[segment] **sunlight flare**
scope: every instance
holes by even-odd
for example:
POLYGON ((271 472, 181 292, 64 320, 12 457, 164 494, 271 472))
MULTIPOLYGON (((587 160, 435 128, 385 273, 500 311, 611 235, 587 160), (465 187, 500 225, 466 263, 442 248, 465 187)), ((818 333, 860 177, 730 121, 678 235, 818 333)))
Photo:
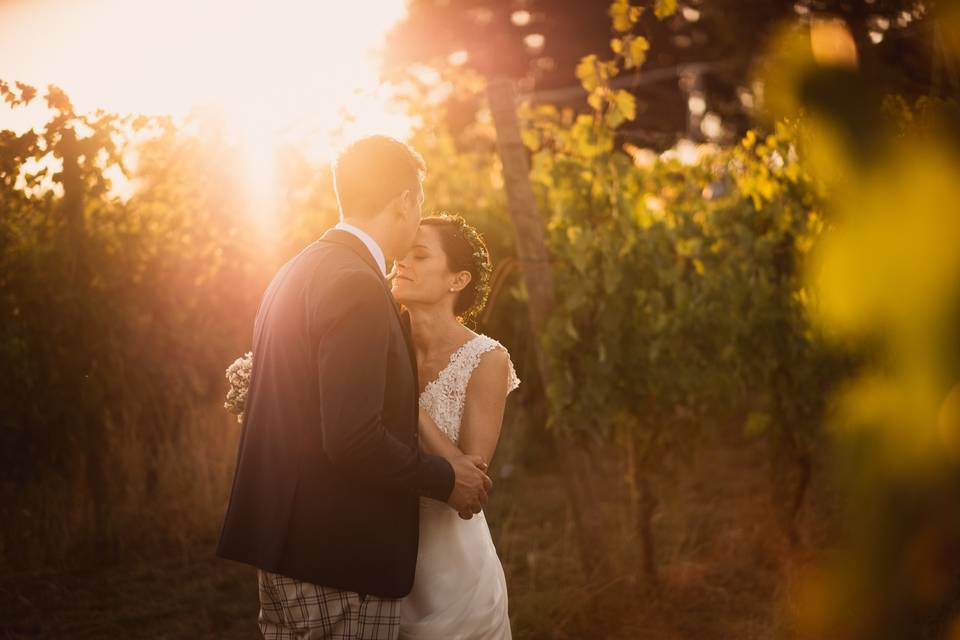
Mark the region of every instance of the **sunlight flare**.
MULTIPOLYGON (((336 146, 349 138, 376 131, 403 138, 410 132, 411 119, 393 105, 390 91, 378 83, 379 53, 386 31, 406 14, 404 0, 383 0, 337 4, 283 0, 270 3, 235 3, 224 0, 173 0, 159 5, 121 0, 92 0, 81 3, 63 0, 13 1, 0 6, 0 59, 4 59, 4 79, 23 81, 41 87, 54 83, 67 91, 80 113, 101 108, 119 113, 168 114, 180 119, 199 109, 216 114, 229 128, 250 170, 251 195, 258 201, 268 202, 274 172, 271 164, 280 145, 294 145, 313 162, 330 161, 336 146)), ((43 121, 31 112, 4 112, 4 125, 22 129, 43 121)))

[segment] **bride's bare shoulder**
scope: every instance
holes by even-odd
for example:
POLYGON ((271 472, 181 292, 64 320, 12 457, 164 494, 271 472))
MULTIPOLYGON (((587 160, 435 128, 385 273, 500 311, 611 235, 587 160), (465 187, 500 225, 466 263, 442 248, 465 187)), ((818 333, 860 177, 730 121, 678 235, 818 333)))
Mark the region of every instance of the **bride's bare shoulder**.
POLYGON ((505 347, 496 341, 485 336, 481 336, 488 341, 478 358, 477 363, 468 386, 474 389, 482 388, 487 389, 498 389, 503 386, 504 381, 508 379, 507 375, 510 367, 510 357, 505 347))

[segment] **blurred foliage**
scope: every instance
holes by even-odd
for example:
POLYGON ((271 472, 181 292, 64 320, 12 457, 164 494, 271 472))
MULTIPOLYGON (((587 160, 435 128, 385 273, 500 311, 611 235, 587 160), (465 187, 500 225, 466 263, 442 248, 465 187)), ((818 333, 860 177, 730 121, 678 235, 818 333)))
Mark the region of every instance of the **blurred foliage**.
MULTIPOLYGON (((814 317, 837 343, 866 342, 872 348, 869 366, 838 394, 832 417, 838 484, 844 495, 843 537, 831 558, 808 572, 795 589, 797 624, 807 637, 864 638, 955 638, 960 630, 960 460, 957 447, 960 364, 960 187, 960 110, 955 102, 926 97, 913 104, 894 96, 882 97, 879 80, 863 72, 855 56, 834 54, 852 50, 846 27, 835 24, 820 30, 814 25, 811 39, 789 28, 771 45, 769 72, 764 77, 770 89, 768 113, 771 118, 802 114, 803 167, 825 184, 825 211, 833 224, 820 240, 804 279, 817 294, 814 317)), ((932 42, 936 63, 955 66, 960 50, 957 39, 932 42)), ((938 3, 937 31, 948 32, 958 27, 957 3, 938 3)))
MULTIPOLYGON (((723 149, 686 142, 661 155, 629 145, 616 147, 616 129, 635 117, 634 96, 611 85, 619 73, 642 66, 647 43, 635 30, 640 9, 615 1, 610 11, 618 37, 611 42, 611 60, 588 54, 576 70, 594 113, 579 114, 547 105, 526 107, 524 139, 532 154, 532 177, 545 216, 559 302, 544 339, 556 376, 547 392, 552 425, 602 441, 622 443, 638 526, 647 557, 656 554, 651 528, 657 498, 651 494, 649 475, 676 468, 710 428, 737 421, 748 436, 767 436, 771 445, 771 473, 784 532, 792 544, 800 544, 795 520, 804 504, 829 391, 853 369, 855 352, 828 344, 808 315, 814 297, 803 279, 803 264, 828 225, 824 216, 824 186, 801 164, 797 121, 788 119, 748 133, 738 146, 723 149)), ((655 563, 646 559, 648 579, 657 580, 655 563)))
MULTIPOLYGON (((92 543, 108 551, 117 545, 120 514, 157 498, 169 448, 175 448, 197 407, 221 395, 222 364, 234 353, 239 340, 249 338, 249 325, 263 279, 252 228, 242 225, 242 198, 228 187, 232 166, 229 146, 211 136, 202 141, 162 119, 122 118, 107 113, 76 114, 63 92, 51 86, 44 96, 51 116, 40 133, 0 131, 0 362, 6 372, 0 383, 0 474, 0 503, 3 513, 0 565, 45 562, 92 543), (113 193, 108 175, 117 169, 137 181, 136 193, 125 202, 113 193), (136 169, 124 167, 136 149, 136 169)), ((13 109, 39 98, 30 86, 0 84, 0 91, 13 109)), ((141 526, 155 526, 151 516, 141 526)))
POLYGON ((390 34, 384 52, 386 74, 401 73, 411 64, 440 64, 452 58, 461 70, 472 69, 490 78, 507 77, 518 80, 519 91, 560 106, 584 110, 586 94, 577 90, 572 78, 583 55, 603 51, 613 36, 608 10, 615 11, 616 26, 631 14, 639 14, 641 33, 650 46, 647 72, 623 78, 618 86, 628 90, 637 100, 637 118, 618 128, 620 138, 661 151, 671 147, 679 136, 700 137, 699 123, 691 123, 687 109, 692 80, 705 99, 708 112, 723 121, 723 144, 735 143, 753 124, 755 103, 763 97, 752 82, 757 64, 762 64, 766 42, 782 21, 806 22, 821 14, 843 18, 850 26, 861 54, 861 64, 888 90, 913 98, 926 93, 937 70, 930 63, 929 35, 934 24, 930 17, 933 0, 722 0, 674 2, 639 0, 616 2, 587 2, 580 0, 472 0, 410 0, 407 15, 390 34), (529 36, 534 36, 537 46, 527 46, 529 36))
MULTIPOLYGON (((561 304, 546 340, 563 375, 549 394, 560 427, 607 430, 620 423, 645 422, 668 438, 671 422, 695 424, 719 409, 747 409, 784 418, 788 407, 792 422, 814 424, 822 405, 823 387, 837 372, 819 333, 811 328, 806 315, 809 298, 798 268, 825 226, 817 188, 798 164, 792 128, 781 124, 774 134, 760 137, 752 131, 736 148, 689 147, 675 154, 648 158, 642 150, 631 148, 637 158, 611 147, 612 132, 590 116, 565 114, 544 106, 533 112, 534 176, 549 218, 551 248, 555 256, 561 304)), ((753 426, 769 422, 769 415, 750 419, 753 426)))
MULTIPOLYGON (((856 44, 843 22, 821 21, 785 27, 760 65, 768 118, 731 150, 683 144, 661 157, 635 147, 616 148, 616 128, 634 117, 632 97, 614 89, 612 79, 638 62, 630 59, 630 7, 615 1, 610 12, 620 36, 611 43, 614 59, 586 56, 576 70, 594 113, 584 115, 543 105, 527 109, 525 141, 532 153, 533 176, 548 223, 560 305, 544 340, 559 377, 548 393, 554 426, 626 443, 630 464, 656 466, 687 449, 717 417, 740 415, 748 432, 768 432, 781 442, 799 470, 786 509, 795 517, 807 483, 819 427, 830 413, 847 537, 833 561, 799 582, 796 627, 814 637, 945 637, 958 629, 960 524, 955 507, 960 475, 956 453, 960 258, 957 176, 960 130, 956 103, 924 98, 914 104, 883 93, 883 81, 860 72, 856 44)), ((950 69, 958 54, 941 43, 942 64, 950 69)))

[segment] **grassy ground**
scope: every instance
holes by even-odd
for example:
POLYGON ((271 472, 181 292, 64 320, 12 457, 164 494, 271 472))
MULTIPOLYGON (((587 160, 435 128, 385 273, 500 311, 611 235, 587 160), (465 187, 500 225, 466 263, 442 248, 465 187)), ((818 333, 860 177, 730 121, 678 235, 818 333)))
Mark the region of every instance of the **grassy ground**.
POLYGON ((174 557, 158 557, 156 561, 71 572, 47 572, 6 576, 0 582, 0 596, 3 602, 3 638, 152 638, 156 639, 213 638, 253 639, 260 637, 256 630, 257 596, 254 569, 214 559, 209 547, 199 547, 191 553, 178 552, 174 557))
MULTIPOLYGON (((570 511, 557 475, 546 472, 516 472, 500 480, 487 514, 507 576, 510 591, 512 624, 515 638, 722 639, 789 637, 782 596, 795 562, 773 520, 767 467, 759 444, 705 444, 681 472, 657 481, 660 504, 654 523, 662 582, 660 591, 623 599, 634 583, 626 561, 621 574, 602 584, 587 584, 580 566, 570 511)), ((257 598, 254 569, 214 558, 215 530, 206 535, 117 564, 94 569, 24 572, 0 577, 0 638, 208 638, 251 639, 259 637, 256 628, 257 598)), ((626 518, 619 517, 625 497, 614 466, 598 470, 598 486, 605 510, 612 515, 609 533, 621 559, 634 555, 637 546, 626 518)))
POLYGON ((586 584, 577 556, 571 516, 558 480, 552 476, 524 477, 511 486, 512 497, 491 520, 497 524, 494 537, 507 572, 511 598, 511 615, 515 638, 592 638, 668 640, 792 638, 787 589, 803 560, 823 538, 820 518, 805 514, 800 523, 808 551, 790 550, 774 515, 766 450, 762 443, 713 442, 696 452, 689 464, 667 478, 661 476, 654 485, 660 503, 653 523, 660 580, 659 590, 638 588, 631 560, 640 554, 626 509, 626 488, 617 483, 616 465, 599 473, 598 492, 611 526, 609 534, 621 572, 604 583, 586 584))

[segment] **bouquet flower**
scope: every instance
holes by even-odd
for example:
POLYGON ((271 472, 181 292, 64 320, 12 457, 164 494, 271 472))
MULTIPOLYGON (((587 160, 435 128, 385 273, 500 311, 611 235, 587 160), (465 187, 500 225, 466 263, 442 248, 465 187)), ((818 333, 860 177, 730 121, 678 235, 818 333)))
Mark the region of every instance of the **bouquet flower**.
POLYGON ((229 383, 229 388, 224 406, 230 413, 237 415, 237 421, 242 423, 247 394, 249 387, 253 361, 252 352, 248 352, 242 356, 236 359, 226 370, 225 376, 229 383))

